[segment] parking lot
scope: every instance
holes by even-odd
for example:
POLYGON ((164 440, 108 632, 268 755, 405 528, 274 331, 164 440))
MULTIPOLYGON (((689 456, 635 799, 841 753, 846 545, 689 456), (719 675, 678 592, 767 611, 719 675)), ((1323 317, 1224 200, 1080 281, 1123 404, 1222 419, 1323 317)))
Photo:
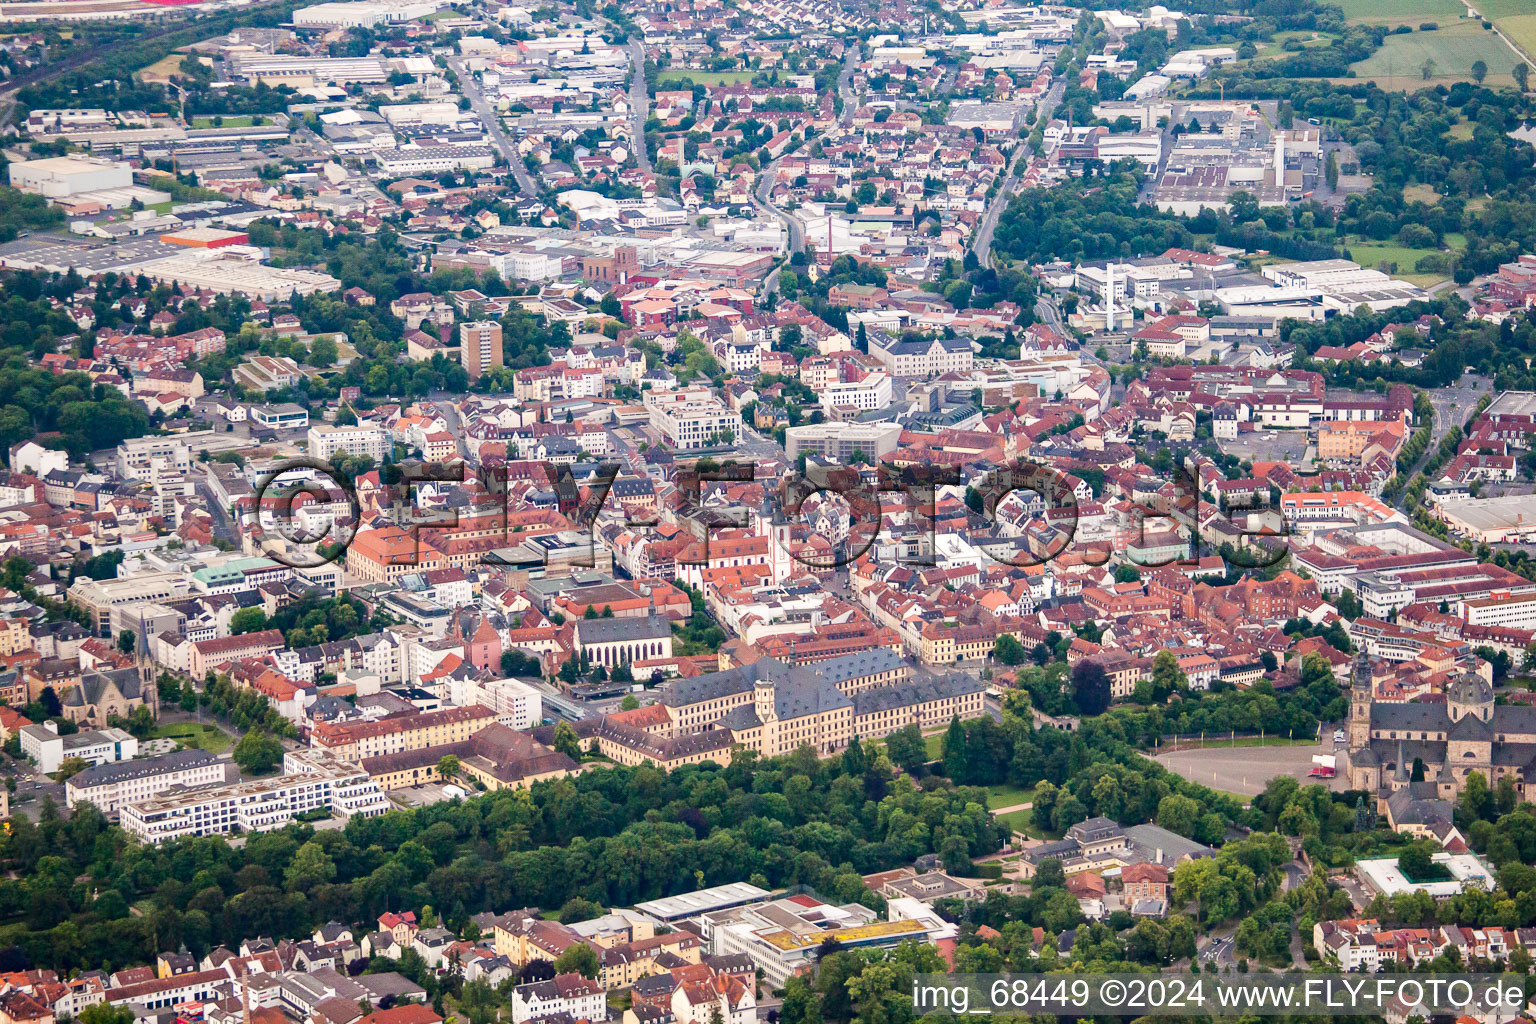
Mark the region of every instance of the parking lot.
MULTIPOLYGON (((1332 733, 1325 730, 1322 743, 1265 747, 1224 745, 1214 738, 1204 749, 1189 749, 1155 755, 1154 759, 1189 780, 1231 794, 1250 797, 1262 792, 1270 778, 1285 775, 1305 782, 1326 784, 1336 791, 1347 789, 1342 774, 1330 781, 1308 778, 1314 755, 1336 753, 1332 733)), ((1337 749, 1342 766, 1343 743, 1337 749)))
POLYGON ((1249 433, 1241 433, 1236 440, 1222 440, 1217 442, 1222 451, 1250 461, 1282 461, 1294 467, 1300 467, 1309 462, 1310 448, 1308 430, 1260 430, 1249 433))

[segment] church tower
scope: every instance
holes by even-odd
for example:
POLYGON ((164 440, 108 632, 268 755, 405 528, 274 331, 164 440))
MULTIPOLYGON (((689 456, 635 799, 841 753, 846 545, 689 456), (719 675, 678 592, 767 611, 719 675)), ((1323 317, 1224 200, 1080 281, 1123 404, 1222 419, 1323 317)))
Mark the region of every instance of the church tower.
POLYGON ((1373 695, 1372 674, 1368 655, 1361 652, 1355 659, 1352 671, 1348 736, 1348 746, 1352 753, 1368 745, 1370 738, 1370 709, 1373 695))
POLYGON ((779 755, 778 742, 778 717, 776 709, 776 689, 772 679, 765 673, 756 677, 753 690, 754 710, 761 723, 762 735, 762 744, 759 754, 764 757, 773 757, 779 755))

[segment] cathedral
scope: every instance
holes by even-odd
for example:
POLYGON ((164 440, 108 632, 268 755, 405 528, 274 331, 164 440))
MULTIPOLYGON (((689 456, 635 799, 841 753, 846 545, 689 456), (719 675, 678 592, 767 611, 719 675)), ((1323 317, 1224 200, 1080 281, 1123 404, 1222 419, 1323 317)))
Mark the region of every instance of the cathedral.
POLYGON ((1390 703, 1375 701, 1368 666, 1357 661, 1352 688, 1348 731, 1349 783, 1351 788, 1377 793, 1380 801, 1410 784, 1415 760, 1424 763, 1424 781, 1433 784, 1437 798, 1456 801, 1471 771, 1482 772, 1490 787, 1509 775, 1523 799, 1536 801, 1536 705, 1496 705, 1491 685, 1478 674, 1465 673, 1447 686, 1445 703, 1390 703))

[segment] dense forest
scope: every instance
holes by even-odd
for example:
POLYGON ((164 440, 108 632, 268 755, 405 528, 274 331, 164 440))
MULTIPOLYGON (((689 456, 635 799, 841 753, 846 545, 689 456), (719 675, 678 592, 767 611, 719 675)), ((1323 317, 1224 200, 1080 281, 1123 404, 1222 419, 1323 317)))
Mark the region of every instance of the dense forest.
POLYGON ((1005 833, 991 821, 979 792, 936 783, 922 790, 907 775, 892 779, 888 760, 819 760, 806 751, 762 764, 750 757, 665 772, 653 767, 609 767, 566 780, 348 823, 342 831, 316 831, 301 825, 251 837, 238 849, 220 838, 191 839, 157 848, 138 845, 91 808, 78 809, 67 821, 47 803, 38 824, 17 815, 11 833, 0 838, 0 863, 15 875, 0 881, 0 947, 15 947, 10 958, 60 969, 115 968, 143 962, 153 951, 185 945, 199 956, 214 945, 256 935, 297 936, 328 920, 361 921, 388 909, 432 907, 454 928, 475 912, 530 906, 556 909, 577 896, 603 905, 621 905, 725 882, 751 880, 774 886, 805 884, 842 899, 876 901, 858 875, 903 864, 934 851, 958 868, 999 847, 1005 833))

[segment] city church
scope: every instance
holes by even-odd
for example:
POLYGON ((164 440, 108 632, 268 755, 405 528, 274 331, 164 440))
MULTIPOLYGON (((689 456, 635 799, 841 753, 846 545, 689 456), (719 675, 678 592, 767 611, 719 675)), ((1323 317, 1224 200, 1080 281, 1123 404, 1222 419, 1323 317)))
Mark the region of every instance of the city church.
POLYGON ((1439 799, 1457 800, 1471 771, 1481 772, 1492 787, 1508 775, 1523 799, 1536 801, 1536 705, 1496 705, 1491 685, 1479 675, 1466 672, 1447 687, 1445 704, 1375 702, 1368 669, 1358 663, 1352 687, 1348 733, 1349 781, 1351 788, 1377 793, 1380 801, 1410 784, 1415 761, 1423 762, 1423 780, 1432 784, 1439 799))

